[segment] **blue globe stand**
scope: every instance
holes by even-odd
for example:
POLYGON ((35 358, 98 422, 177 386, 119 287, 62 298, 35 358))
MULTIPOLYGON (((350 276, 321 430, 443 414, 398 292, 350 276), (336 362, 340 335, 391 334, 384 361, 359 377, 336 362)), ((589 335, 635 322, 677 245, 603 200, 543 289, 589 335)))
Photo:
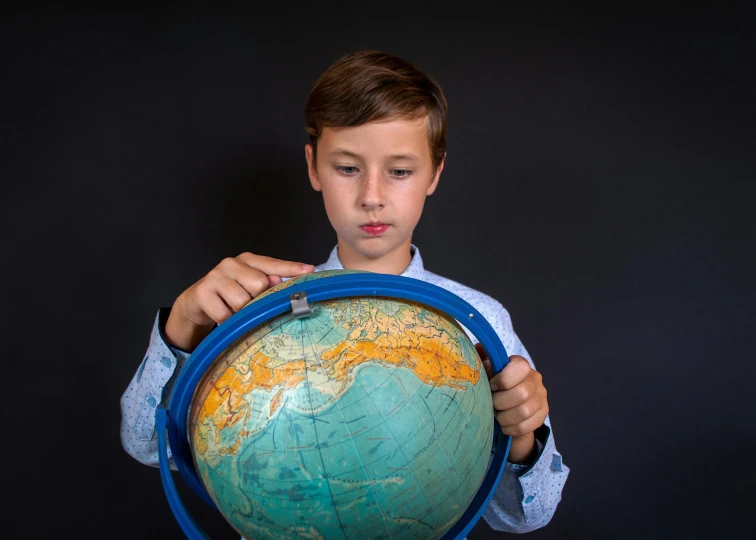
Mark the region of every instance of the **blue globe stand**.
MULTIPOLYGON (((213 507, 216 507, 202 483, 195 469, 187 431, 188 414, 196 387, 207 370, 218 357, 241 336, 276 317, 292 309, 294 296, 297 292, 311 304, 344 297, 387 297, 425 304, 463 323, 480 342, 488 355, 493 373, 498 373, 508 362, 507 352, 492 327, 479 312, 463 299, 445 289, 416 279, 392 275, 365 273, 351 273, 310 280, 267 295, 233 315, 206 337, 189 358, 179 374, 170 397, 168 409, 162 403, 157 409, 157 424, 160 474, 169 504, 183 532, 192 540, 211 540, 189 514, 181 501, 171 473, 168 451, 169 442, 175 464, 186 483, 204 500, 213 507)), ((462 540, 476 524, 489 504, 504 469, 512 438, 505 437, 495 424, 494 429, 493 456, 487 473, 475 497, 461 518, 444 536, 444 540, 462 540)))

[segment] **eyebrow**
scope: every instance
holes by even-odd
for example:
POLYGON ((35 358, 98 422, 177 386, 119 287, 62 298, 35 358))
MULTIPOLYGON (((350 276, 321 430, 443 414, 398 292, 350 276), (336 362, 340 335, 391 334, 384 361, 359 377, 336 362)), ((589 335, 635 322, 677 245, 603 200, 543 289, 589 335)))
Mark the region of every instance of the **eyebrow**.
MULTIPOLYGON (((341 156, 350 157, 356 159, 362 159, 362 156, 354 152, 341 148, 336 148, 330 152, 329 151, 329 156, 334 156, 332 157, 341 156)), ((420 161, 420 158, 416 155, 412 153, 405 153, 403 154, 398 154, 390 155, 389 158, 397 160, 420 161)))
POLYGON ((397 154, 389 156, 391 159, 398 160, 419 161, 420 159, 419 157, 412 153, 407 153, 405 154, 397 154))
POLYGON ((345 149, 340 148, 336 148, 330 152, 329 151, 329 156, 342 156, 349 157, 357 159, 361 159, 360 155, 345 149))

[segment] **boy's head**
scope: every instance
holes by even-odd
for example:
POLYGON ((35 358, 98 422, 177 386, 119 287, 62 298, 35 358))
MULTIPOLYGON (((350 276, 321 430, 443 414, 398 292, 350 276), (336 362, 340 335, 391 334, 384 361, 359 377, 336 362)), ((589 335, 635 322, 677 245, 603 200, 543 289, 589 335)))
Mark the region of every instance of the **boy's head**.
POLYGON ((356 262, 406 256, 414 229, 422 213, 425 197, 434 192, 445 161, 447 103, 442 91, 436 82, 414 65, 393 56, 375 51, 359 51, 343 57, 329 67, 313 85, 306 106, 306 121, 310 142, 305 149, 312 188, 322 191, 328 217, 338 236, 340 259, 356 262), (371 224, 382 224, 388 227, 367 227, 371 224))
POLYGON ((434 169, 443 161, 446 149, 447 105, 442 89, 432 78, 412 64, 394 56, 377 51, 365 50, 345 55, 329 67, 313 85, 306 106, 306 129, 316 158, 318 141, 325 127, 349 127, 396 118, 417 119, 428 116, 428 140, 434 169))

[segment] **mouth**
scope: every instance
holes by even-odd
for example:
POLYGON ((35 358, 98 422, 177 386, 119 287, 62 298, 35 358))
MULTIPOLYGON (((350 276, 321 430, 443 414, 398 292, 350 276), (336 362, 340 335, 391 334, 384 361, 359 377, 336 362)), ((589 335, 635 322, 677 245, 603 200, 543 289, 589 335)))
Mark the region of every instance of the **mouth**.
POLYGON ((362 230, 368 234, 373 236, 377 236, 382 234, 388 229, 389 225, 382 223, 370 223, 359 226, 362 230))

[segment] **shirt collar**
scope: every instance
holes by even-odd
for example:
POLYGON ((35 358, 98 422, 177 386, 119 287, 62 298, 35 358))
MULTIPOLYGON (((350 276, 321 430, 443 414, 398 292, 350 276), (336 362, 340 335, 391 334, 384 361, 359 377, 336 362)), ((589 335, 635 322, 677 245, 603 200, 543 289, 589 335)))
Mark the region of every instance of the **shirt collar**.
MULTIPOLYGON (((411 248, 412 258, 410 263, 400 276, 418 279, 422 279, 425 272, 423 262, 418 248, 413 244, 411 244, 411 248)), ((328 259, 324 264, 320 265, 316 268, 317 271, 330 270, 340 270, 344 268, 338 256, 338 246, 333 248, 328 259)))

